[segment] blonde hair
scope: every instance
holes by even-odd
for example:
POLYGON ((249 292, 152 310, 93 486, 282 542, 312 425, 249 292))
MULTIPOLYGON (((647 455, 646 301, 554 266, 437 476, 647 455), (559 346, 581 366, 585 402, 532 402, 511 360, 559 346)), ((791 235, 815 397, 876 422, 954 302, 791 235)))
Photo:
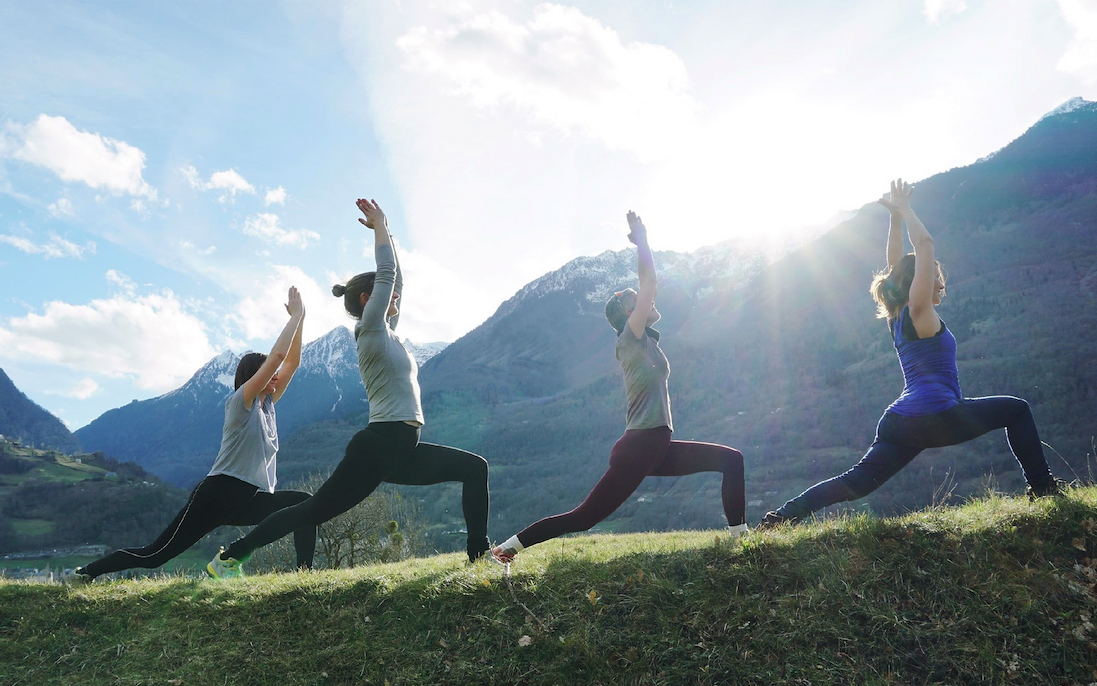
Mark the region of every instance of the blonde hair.
MULTIPOLYGON (((869 289, 871 294, 877 305, 877 317, 892 320, 896 319, 909 300, 909 291, 915 274, 915 253, 908 253, 901 258, 897 264, 875 274, 869 289)), ((939 261, 935 261, 937 276, 943 284, 946 278, 939 261)))

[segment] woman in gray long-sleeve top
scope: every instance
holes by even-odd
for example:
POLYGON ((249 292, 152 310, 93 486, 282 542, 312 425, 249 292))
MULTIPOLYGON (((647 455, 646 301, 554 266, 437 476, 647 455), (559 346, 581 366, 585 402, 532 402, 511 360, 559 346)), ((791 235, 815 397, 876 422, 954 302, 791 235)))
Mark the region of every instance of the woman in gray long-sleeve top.
POLYGON ((455 448, 419 442, 420 427, 424 424, 415 360, 394 332, 399 317, 398 300, 402 286, 402 274, 391 243, 386 217, 375 201, 359 199, 356 204, 366 217, 358 221, 374 231, 377 271, 359 274, 343 285, 333 286, 332 294, 343 298, 347 313, 358 320, 354 328, 361 376, 366 388, 370 407, 368 426, 352 438, 339 465, 310 500, 276 513, 214 558, 209 568, 215 576, 239 576, 241 563, 255 550, 307 524, 318 525, 346 511, 367 497, 382 482, 410 485, 424 485, 452 481, 463 482, 462 506, 468 532, 467 551, 471 561, 488 551, 487 524, 488 511, 487 462, 480 456, 455 448))

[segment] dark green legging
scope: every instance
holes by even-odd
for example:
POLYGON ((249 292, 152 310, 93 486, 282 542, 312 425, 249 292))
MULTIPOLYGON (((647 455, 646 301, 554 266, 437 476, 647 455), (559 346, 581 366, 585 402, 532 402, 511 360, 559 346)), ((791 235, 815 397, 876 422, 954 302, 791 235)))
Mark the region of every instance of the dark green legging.
POLYGON ((375 422, 356 434, 347 445, 344 457, 326 481, 309 500, 275 513, 265 519, 247 535, 231 544, 223 555, 244 561, 255 550, 303 526, 316 526, 349 510, 368 496, 383 482, 404 485, 425 485, 454 481, 463 483, 462 507, 468 533, 467 550, 470 559, 476 559, 488 549, 487 527, 488 509, 488 470, 486 460, 478 455, 451 447, 418 442, 419 428, 402 422, 375 422))

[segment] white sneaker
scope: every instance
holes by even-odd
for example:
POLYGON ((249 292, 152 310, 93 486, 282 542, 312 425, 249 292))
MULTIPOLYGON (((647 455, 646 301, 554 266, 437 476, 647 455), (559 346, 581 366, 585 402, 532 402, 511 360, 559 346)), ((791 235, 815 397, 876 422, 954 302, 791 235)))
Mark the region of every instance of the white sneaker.
POLYGON ((496 546, 491 549, 490 553, 493 560, 498 563, 508 565, 513 561, 517 553, 517 551, 511 548, 504 549, 502 546, 496 546))
POLYGON ((236 578, 243 578, 244 574, 242 568, 241 562, 233 558, 223 558, 222 555, 225 550, 222 546, 219 552, 207 566, 207 572, 213 577, 217 579, 236 578))
POLYGON ((729 526, 728 529, 731 539, 734 540, 749 533, 749 528, 745 522, 735 526, 729 526))

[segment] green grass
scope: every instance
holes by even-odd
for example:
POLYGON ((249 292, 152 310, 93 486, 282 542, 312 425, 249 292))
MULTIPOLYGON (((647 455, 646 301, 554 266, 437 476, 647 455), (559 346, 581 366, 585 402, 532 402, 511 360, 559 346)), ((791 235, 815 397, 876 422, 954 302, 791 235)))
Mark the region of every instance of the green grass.
POLYGON ((12 530, 16 533, 23 536, 35 536, 48 534, 53 531, 55 525, 53 521, 42 519, 10 519, 12 530))
POLYGON ((107 473, 105 469, 84 463, 77 463, 73 457, 29 449, 22 449, 18 456, 33 460, 35 466, 26 472, 19 474, 5 474, 0 477, 0 498, 6 498, 20 485, 33 480, 45 480, 66 483, 75 483, 97 477, 104 477, 107 473))
POLYGON ((1097 677, 1097 488, 1073 489, 1068 497, 1037 502, 995 495, 957 508, 938 508, 896 519, 842 518, 750 535, 735 543, 719 532, 583 536, 552 541, 521 553, 507 578, 502 567, 486 563, 467 566, 457 554, 338 571, 265 575, 224 582, 175 576, 95 584, 87 589, 24 583, 0 583, 0 684, 516 684, 1091 684, 1097 677))

